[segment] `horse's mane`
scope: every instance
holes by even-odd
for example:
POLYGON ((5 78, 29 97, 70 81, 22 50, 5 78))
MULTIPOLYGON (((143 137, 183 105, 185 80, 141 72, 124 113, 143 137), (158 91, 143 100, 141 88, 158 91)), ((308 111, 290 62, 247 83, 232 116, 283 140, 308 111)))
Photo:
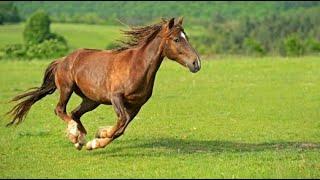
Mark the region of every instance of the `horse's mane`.
MULTIPOLYGON (((167 19, 161 18, 162 20, 161 22, 151 25, 139 27, 127 26, 131 29, 127 30, 121 30, 121 31, 127 39, 128 40, 118 40, 121 44, 116 48, 112 50, 119 52, 128 49, 136 47, 142 45, 147 44, 154 39, 161 30, 163 26, 163 24, 167 23, 169 21, 167 19)), ((174 27, 185 34, 187 39, 188 39, 188 37, 185 32, 183 28, 180 24, 175 24, 174 27)))
POLYGON ((121 51, 138 46, 142 44, 146 44, 153 40, 159 32, 160 32, 163 25, 166 21, 163 20, 162 22, 151 25, 140 27, 130 27, 129 25, 130 29, 128 30, 121 30, 124 35, 127 39, 126 41, 119 40, 121 43, 120 47, 119 47, 113 50, 117 51, 121 51))

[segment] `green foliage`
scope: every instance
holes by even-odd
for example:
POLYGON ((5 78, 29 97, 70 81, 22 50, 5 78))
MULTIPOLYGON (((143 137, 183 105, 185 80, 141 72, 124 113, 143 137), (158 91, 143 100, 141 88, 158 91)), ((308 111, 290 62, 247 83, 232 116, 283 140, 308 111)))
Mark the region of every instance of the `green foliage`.
POLYGON ((49 35, 48 33, 47 40, 54 40, 66 46, 67 46, 67 42, 65 38, 61 35, 54 33, 50 33, 49 35))
POLYGON ((37 11, 29 18, 24 29, 23 34, 24 40, 24 44, 17 44, 9 45, 3 48, 4 57, 7 58, 32 59, 35 58, 56 58, 65 55, 68 51, 68 47, 66 39, 62 36, 55 33, 50 33, 50 19, 47 13, 43 11, 37 11))
POLYGON ((45 2, 17 2, 15 3, 22 17, 25 19, 38 9, 43 9, 47 11, 55 22, 61 22, 98 23, 105 23, 109 24, 114 23, 119 24, 115 19, 120 19, 124 22, 135 25, 147 24, 161 17, 183 16, 188 17, 187 21, 199 25, 205 25, 209 23, 214 16, 218 20, 234 20, 239 19, 245 16, 249 16, 255 19, 260 19, 264 16, 270 13, 280 14, 292 11, 294 13, 300 8, 311 8, 320 5, 319 2, 245 2, 201 2, 197 1, 191 2, 175 2, 171 1, 167 2, 156 1, 150 2, 125 2, 109 1, 101 2, 94 1, 72 2, 45 2))
POLYGON ((14 2, 6 1, 1 1, 0 4, 0 25, 6 22, 18 22, 20 21, 20 17, 16 6, 15 6, 14 2))
POLYGON ((39 44, 37 44, 29 45, 26 52, 26 57, 30 59, 35 58, 56 58, 60 57, 65 56, 68 51, 68 47, 57 39, 48 39, 50 40, 46 40, 39 44))
POLYGON ((210 54, 214 53, 225 54, 237 54, 258 55, 277 54, 295 56, 302 55, 306 53, 312 53, 317 52, 318 43, 317 39, 320 37, 320 29, 318 25, 320 21, 318 14, 320 7, 316 6, 309 9, 300 9, 301 12, 293 14, 276 14, 270 13, 259 19, 255 19, 250 17, 244 17, 237 20, 226 20, 218 14, 212 17, 212 22, 207 25, 207 32, 202 35, 203 37, 195 39, 195 44, 203 44, 210 51, 204 52, 210 54), (295 33, 298 37, 305 37, 304 40, 290 37, 288 36, 295 33), (304 41, 308 38, 308 42, 304 41))
POLYGON ((41 43, 45 40, 49 38, 50 34, 50 21, 49 16, 46 12, 42 11, 37 11, 27 20, 25 28, 23 34, 24 40, 26 44, 37 44, 41 43))
POLYGON ((4 53, 4 57, 7 58, 22 58, 26 56, 26 49, 24 45, 22 44, 11 44, 7 45, 0 50, 4 53))
POLYGON ((307 52, 312 53, 320 53, 320 42, 310 38, 310 40, 309 38, 306 42, 306 48, 307 52))
POLYGON ((87 13, 83 15, 82 14, 81 18, 78 18, 80 21, 81 22, 89 24, 102 24, 106 21, 104 19, 99 16, 95 13, 87 13))
POLYGON ((11 44, 4 47, 0 50, 5 54, 3 58, 20 59, 31 59, 38 58, 36 59, 53 58, 57 58, 65 55, 68 51, 68 47, 63 43, 57 39, 48 39, 50 40, 46 40, 41 43, 37 44, 27 44, 29 45, 21 44, 11 44))
MULTIPOLYGON (((160 17, 172 17, 185 16, 185 29, 193 33, 190 36, 190 40, 200 54, 233 54, 261 56, 262 55, 288 55, 286 47, 284 43, 290 34, 296 34, 303 39, 301 43, 302 49, 301 53, 306 54, 314 54, 318 52, 318 44, 320 37, 320 20, 319 16, 320 6, 320 2, 233 2, 232 5, 228 2, 117 2, 54 2, 35 2, 31 3, 25 2, 14 3, 17 6, 23 18, 27 18, 32 13, 39 9, 45 9, 50 15, 51 19, 55 22, 82 23, 91 24, 121 24, 116 20, 119 19, 125 23, 132 25, 141 25, 153 23, 159 21, 160 17)), ((86 44, 80 45, 82 37, 72 42, 74 47, 103 48, 113 40, 105 40, 113 34, 118 35, 117 31, 111 34, 96 32, 97 26, 91 26, 92 28, 88 31, 83 32, 77 29, 69 36, 83 36, 82 33, 87 33, 90 38, 86 44), (94 38, 98 39, 104 39, 103 45, 92 43, 94 38)), ((298 55, 292 52, 290 56, 298 55)), ((112 43, 109 48, 114 48, 112 43)), ((47 38, 50 39, 50 33, 47 38)))
POLYGON ((211 43, 215 41, 214 40, 212 36, 200 35, 202 36, 195 36, 190 38, 190 42, 198 52, 198 53, 203 54, 212 54, 216 52, 214 52, 217 48, 214 47, 215 43, 211 43))
POLYGON ((303 43, 301 39, 296 35, 289 35, 284 41, 284 43, 286 55, 291 56, 299 56, 303 55, 305 51, 303 43))
POLYGON ((260 43, 255 40, 251 38, 248 38, 244 40, 244 46, 246 47, 243 47, 247 50, 247 54, 250 55, 260 55, 260 56, 265 54, 265 51, 262 46, 261 43, 260 43))
POLYGON ((4 22, 4 19, 2 14, 0 14, 0 24, 1 26, 4 22))

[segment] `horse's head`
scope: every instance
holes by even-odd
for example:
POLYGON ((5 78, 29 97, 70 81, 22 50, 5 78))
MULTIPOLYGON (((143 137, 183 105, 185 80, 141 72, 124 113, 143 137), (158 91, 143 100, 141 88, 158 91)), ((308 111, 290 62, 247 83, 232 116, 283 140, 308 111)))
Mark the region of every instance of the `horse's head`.
POLYGON ((183 18, 179 18, 178 22, 175 25, 175 21, 174 18, 173 18, 168 21, 166 21, 163 25, 162 32, 162 36, 163 36, 165 41, 164 48, 164 55, 170 59, 176 61, 182 65, 189 68, 190 71, 194 73, 198 72, 200 70, 201 66, 200 58, 198 54, 195 49, 191 46, 188 40, 188 38, 182 26, 183 18))

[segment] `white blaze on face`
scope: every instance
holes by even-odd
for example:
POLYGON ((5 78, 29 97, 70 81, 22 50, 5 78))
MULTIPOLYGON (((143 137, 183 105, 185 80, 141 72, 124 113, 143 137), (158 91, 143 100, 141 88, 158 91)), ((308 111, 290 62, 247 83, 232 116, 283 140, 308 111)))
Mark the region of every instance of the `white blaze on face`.
MULTIPOLYGON (((201 67, 201 63, 199 57, 197 57, 197 62, 200 69, 201 67)), ((180 33, 181 37, 187 40, 185 34, 181 31, 180 33)))
POLYGON ((181 31, 181 37, 185 39, 186 39, 186 38, 185 34, 181 31))

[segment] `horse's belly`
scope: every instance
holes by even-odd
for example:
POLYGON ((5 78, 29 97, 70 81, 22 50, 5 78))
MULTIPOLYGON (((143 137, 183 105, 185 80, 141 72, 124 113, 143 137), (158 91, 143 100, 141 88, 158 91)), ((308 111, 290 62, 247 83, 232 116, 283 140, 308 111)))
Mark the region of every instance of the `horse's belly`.
POLYGON ((108 93, 107 93, 100 88, 93 86, 84 86, 78 85, 81 92, 84 96, 94 101, 99 102, 103 104, 110 104, 111 102, 109 96, 108 98, 108 93))
POLYGON ((79 73, 75 76, 75 80, 76 84, 81 92, 87 97, 92 100, 98 102, 105 104, 110 104, 110 100, 108 91, 106 87, 105 86, 105 81, 99 74, 95 74, 95 71, 93 71, 87 70, 87 71, 80 73, 79 73))

